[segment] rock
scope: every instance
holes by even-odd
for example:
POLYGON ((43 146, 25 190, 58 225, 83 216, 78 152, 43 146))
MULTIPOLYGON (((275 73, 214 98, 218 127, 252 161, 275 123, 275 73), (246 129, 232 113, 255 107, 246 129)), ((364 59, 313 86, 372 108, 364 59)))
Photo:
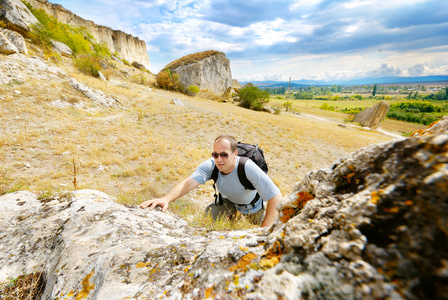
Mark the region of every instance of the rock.
POLYGON ((16 53, 20 52, 19 51, 15 45, 2 33, 4 32, 0 32, 0 53, 3 54, 8 55, 16 53))
POLYGON ((76 89, 80 91, 91 100, 96 103, 100 105, 102 105, 110 107, 121 107, 120 105, 120 101, 117 99, 111 96, 105 94, 104 92, 90 88, 79 82, 73 78, 69 78, 69 81, 72 86, 76 89))
POLYGON ((38 24, 39 22, 24 4, 19 0, 0 0, 0 19, 5 21, 9 29, 16 31, 23 34, 27 34, 31 29, 32 26, 38 24))
POLYGON ((39 200, 37 195, 27 192, 17 192, 0 197, 0 252, 9 254, 0 256, 0 281, 43 271, 45 282, 43 299, 62 299, 68 296, 91 299, 156 299, 163 296, 167 299, 302 299, 447 299, 448 230, 448 134, 441 134, 390 142, 363 148, 339 160, 327 168, 311 172, 297 184, 279 207, 279 221, 269 230, 261 229, 225 232, 210 232, 199 236, 182 220, 166 213, 117 204, 102 192, 87 190, 78 191, 58 199, 39 200))
POLYGON ((182 103, 181 99, 177 98, 173 98, 175 99, 172 99, 171 103, 177 106, 184 106, 183 101, 182 103))
POLYGON ((169 68, 178 74, 180 83, 186 88, 191 85, 195 85, 201 90, 206 90, 216 97, 222 97, 231 87, 232 83, 232 79, 230 66, 230 62, 223 52, 215 51, 211 50, 202 52, 191 54, 174 61, 167 65, 163 69, 169 68))
POLYGON ((448 133, 448 116, 444 116, 443 118, 435 122, 428 126, 429 127, 424 130, 420 130, 415 132, 410 136, 425 136, 433 134, 448 133))
POLYGON ((232 78, 232 82, 231 87, 236 91, 237 91, 243 86, 237 81, 239 80, 233 79, 232 78))
POLYGON ((377 129, 379 125, 385 117, 389 109, 389 105, 384 101, 381 101, 373 106, 364 110, 356 115, 353 122, 357 122, 361 124, 362 126, 371 128, 372 129, 377 129))
POLYGON ((144 65, 136 61, 134 61, 131 65, 140 70, 145 71, 146 69, 144 65))
POLYGON ((101 71, 98 71, 98 75, 99 79, 104 80, 102 81, 107 81, 107 80, 104 76, 101 71))
POLYGON ((65 44, 61 42, 52 40, 53 41, 51 41, 54 48, 54 49, 62 55, 67 57, 71 57, 73 53, 73 51, 65 44))
POLYGON ((27 48, 24 37, 23 36, 16 32, 10 30, 4 29, 0 29, 0 33, 2 31, 6 38, 17 48, 18 52, 24 54, 28 54, 27 48))
POLYGON ((111 53, 118 53, 121 58, 130 61, 137 61, 142 64, 148 69, 150 69, 150 62, 145 41, 119 30, 115 30, 105 26, 95 24, 94 22, 82 18, 58 4, 54 4, 44 0, 27 0, 35 9, 42 9, 48 14, 55 17, 59 22, 73 26, 84 27, 93 37, 99 44, 105 43, 109 49, 111 53))

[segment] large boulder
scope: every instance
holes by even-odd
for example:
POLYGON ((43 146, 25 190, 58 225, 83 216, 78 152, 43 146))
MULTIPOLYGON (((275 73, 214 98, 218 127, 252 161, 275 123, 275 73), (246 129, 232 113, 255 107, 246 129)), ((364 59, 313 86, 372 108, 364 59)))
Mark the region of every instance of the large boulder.
POLYGON ((21 33, 24 34, 28 33, 31 30, 32 26, 38 24, 39 22, 24 4, 19 0, 0 0, 0 20, 4 20, 8 27, 8 28, 21 33))
POLYGON ((308 173, 294 188, 279 207, 279 220, 271 228, 228 232, 211 232, 199 235, 182 220, 166 213, 117 204, 104 193, 89 190, 77 191, 60 198, 44 199, 28 192, 18 192, 0 196, 0 281, 26 274, 42 274, 43 299, 126 299, 205 299, 448 299, 448 166, 448 135, 442 134, 395 141, 363 148, 341 159, 328 168, 308 173))
POLYGON ((356 115, 354 119, 354 122, 358 122, 359 123, 363 126, 368 127, 372 129, 377 129, 380 123, 382 122, 386 115, 389 110, 389 106, 385 101, 381 101, 373 106, 364 110, 356 115))
POLYGON ((191 54, 174 61, 164 67, 164 69, 169 68, 178 74, 180 83, 186 88, 187 88, 191 85, 197 86, 201 91, 205 90, 219 97, 224 96, 232 86, 232 78, 229 59, 222 52, 212 50, 191 54))

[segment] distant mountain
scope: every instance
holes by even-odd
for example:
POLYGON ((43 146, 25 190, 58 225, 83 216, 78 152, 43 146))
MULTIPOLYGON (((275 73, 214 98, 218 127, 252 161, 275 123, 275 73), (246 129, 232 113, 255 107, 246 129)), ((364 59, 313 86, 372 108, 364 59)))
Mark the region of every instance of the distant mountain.
MULTIPOLYGON (((344 86, 351 85, 370 85, 375 84, 410 83, 435 82, 448 82, 448 75, 437 75, 433 76, 409 77, 372 77, 349 80, 322 81, 314 80, 293 80, 290 87, 311 86, 309 85, 319 86, 344 85, 344 86)), ((288 81, 253 81, 251 83, 259 87, 288 87, 288 81)), ((247 83, 242 81, 241 84, 243 85, 247 83)))

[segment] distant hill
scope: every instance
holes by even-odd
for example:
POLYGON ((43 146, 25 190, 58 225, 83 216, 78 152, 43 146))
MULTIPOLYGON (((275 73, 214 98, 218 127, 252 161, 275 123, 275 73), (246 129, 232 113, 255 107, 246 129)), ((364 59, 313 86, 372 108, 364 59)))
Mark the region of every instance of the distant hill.
MULTIPOLYGON (((344 85, 359 85, 382 84, 396 84, 415 83, 434 82, 438 82, 448 84, 448 75, 438 75, 434 76, 408 77, 371 77, 342 81, 328 81, 306 80, 293 80, 290 87, 311 86, 309 85, 319 86, 344 85)), ((288 81, 253 81, 251 83, 257 86, 262 87, 288 87, 288 81)), ((247 83, 242 81, 241 84, 243 85, 247 83)))

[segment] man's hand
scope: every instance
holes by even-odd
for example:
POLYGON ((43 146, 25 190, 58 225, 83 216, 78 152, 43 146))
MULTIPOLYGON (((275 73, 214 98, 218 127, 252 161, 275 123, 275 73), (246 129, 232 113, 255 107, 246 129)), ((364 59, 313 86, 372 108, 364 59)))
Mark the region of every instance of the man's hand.
POLYGON ((162 208, 162 212, 164 212, 168 209, 169 203, 169 201, 168 201, 163 198, 155 198, 157 199, 148 200, 140 204, 140 207, 144 209, 145 208, 149 207, 150 210, 153 210, 156 206, 160 206, 162 208))

